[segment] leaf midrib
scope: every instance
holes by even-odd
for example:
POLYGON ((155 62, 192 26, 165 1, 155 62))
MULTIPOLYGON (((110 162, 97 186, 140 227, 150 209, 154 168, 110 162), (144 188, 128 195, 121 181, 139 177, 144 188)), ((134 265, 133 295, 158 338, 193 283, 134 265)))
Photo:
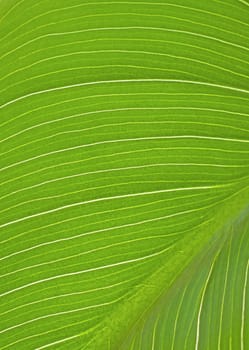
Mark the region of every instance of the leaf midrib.
POLYGON ((167 257, 166 263, 161 265, 149 278, 143 282, 143 286, 135 294, 131 300, 126 300, 113 311, 113 313, 103 320, 96 331, 90 342, 86 344, 88 350, 106 349, 105 345, 111 342, 110 349, 117 350, 133 329, 145 315, 147 315, 163 294, 167 292, 186 268, 205 248, 210 241, 224 239, 220 234, 223 233, 222 228, 235 220, 248 205, 249 191, 249 185, 246 184, 242 189, 238 190, 218 208, 214 208, 214 215, 211 226, 209 221, 205 222, 201 231, 195 228, 190 235, 181 240, 178 246, 178 251, 173 253, 170 258, 167 257))

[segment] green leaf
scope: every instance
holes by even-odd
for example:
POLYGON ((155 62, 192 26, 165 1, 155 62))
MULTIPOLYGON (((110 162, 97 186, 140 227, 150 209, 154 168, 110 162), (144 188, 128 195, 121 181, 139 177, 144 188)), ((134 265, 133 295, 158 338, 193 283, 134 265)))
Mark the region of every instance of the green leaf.
POLYGON ((245 350, 249 349, 249 262, 249 131, 248 78, 249 74, 248 3, 242 0, 204 1, 191 0, 167 2, 130 1, 30 0, 0 0, 0 255, 0 349, 147 350, 245 350))

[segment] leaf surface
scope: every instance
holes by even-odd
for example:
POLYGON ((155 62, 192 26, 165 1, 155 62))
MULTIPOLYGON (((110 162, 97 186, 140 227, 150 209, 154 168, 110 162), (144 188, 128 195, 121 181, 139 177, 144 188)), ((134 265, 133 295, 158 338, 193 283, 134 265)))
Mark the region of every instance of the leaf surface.
POLYGON ((130 1, 0 0, 0 244, 0 349, 147 350, 180 350, 249 349, 248 279, 249 243, 248 218, 249 178, 248 31, 248 2, 234 0, 201 2, 194 0, 167 2, 130 1))

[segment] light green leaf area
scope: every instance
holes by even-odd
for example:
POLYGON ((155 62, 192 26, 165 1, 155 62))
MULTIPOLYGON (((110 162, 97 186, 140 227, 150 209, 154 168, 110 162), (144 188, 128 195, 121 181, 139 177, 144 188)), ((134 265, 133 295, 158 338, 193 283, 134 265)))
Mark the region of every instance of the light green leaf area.
POLYGON ((104 1, 62 0, 0 0, 0 349, 19 350, 61 349, 78 350, 249 350, 249 105, 248 101, 249 87, 249 3, 245 0, 104 1))

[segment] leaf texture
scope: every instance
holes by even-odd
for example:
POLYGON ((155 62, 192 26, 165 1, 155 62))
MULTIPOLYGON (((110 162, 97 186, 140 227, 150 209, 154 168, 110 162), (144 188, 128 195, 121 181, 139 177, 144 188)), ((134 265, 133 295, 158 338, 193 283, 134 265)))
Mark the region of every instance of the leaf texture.
POLYGON ((147 350, 182 350, 249 349, 249 311, 248 261, 249 135, 248 2, 232 0, 152 2, 147 1, 15 0, 0 0, 0 312, 0 349, 147 350))

